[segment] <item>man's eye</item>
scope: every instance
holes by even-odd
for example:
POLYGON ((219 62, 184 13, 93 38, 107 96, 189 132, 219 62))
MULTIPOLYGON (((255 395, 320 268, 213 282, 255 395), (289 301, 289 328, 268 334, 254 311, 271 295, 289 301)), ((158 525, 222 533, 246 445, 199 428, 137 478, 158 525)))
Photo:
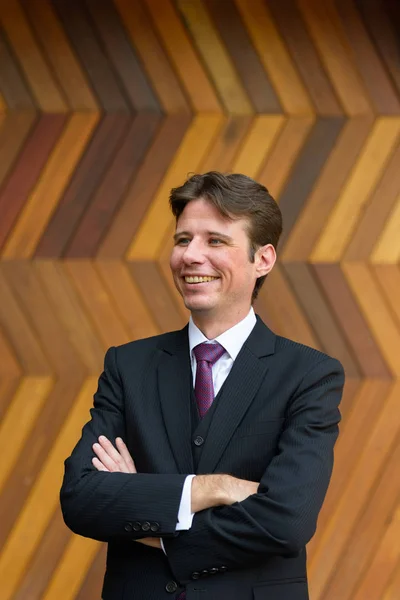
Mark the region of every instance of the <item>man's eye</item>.
POLYGON ((191 241, 187 238, 178 238, 175 243, 178 245, 186 245, 191 241))
POLYGON ((222 244, 222 240, 221 240, 217 238, 211 238, 209 241, 209 243, 213 245, 217 245, 222 244))

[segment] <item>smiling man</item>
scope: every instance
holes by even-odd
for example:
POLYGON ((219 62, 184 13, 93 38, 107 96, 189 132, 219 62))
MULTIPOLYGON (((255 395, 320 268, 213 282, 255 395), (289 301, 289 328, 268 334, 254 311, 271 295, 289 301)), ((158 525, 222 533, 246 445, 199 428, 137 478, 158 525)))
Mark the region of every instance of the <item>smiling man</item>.
POLYGON ((192 316, 184 329, 108 349, 89 423, 84 426, 81 438, 66 464, 61 500, 65 522, 75 533, 108 542, 107 568, 103 588, 103 600, 180 598, 190 600, 306 600, 308 596, 305 546, 312 536, 330 478, 340 415, 338 409, 345 377, 340 362, 318 351, 274 334, 255 314, 252 304, 276 260, 276 250, 282 229, 281 211, 264 186, 243 175, 212 172, 194 176, 171 192, 170 205, 177 222, 170 264, 176 286, 192 316))

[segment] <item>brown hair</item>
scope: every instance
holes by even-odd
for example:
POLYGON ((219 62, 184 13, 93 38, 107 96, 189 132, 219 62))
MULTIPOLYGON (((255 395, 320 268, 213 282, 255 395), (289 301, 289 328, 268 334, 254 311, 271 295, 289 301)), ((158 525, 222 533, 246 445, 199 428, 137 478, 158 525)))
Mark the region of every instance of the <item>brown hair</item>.
MULTIPOLYGON (((248 232, 250 247, 250 261, 254 262, 255 252, 260 247, 271 243, 276 250, 282 230, 282 215, 279 207, 265 186, 242 174, 224 174, 214 171, 203 174, 194 174, 181 186, 171 190, 170 201, 172 212, 177 220, 188 203, 201 197, 211 201, 223 215, 231 219, 240 218, 247 218, 249 223, 248 232)), ((257 279, 251 300, 254 301, 267 276, 266 275, 257 279)))

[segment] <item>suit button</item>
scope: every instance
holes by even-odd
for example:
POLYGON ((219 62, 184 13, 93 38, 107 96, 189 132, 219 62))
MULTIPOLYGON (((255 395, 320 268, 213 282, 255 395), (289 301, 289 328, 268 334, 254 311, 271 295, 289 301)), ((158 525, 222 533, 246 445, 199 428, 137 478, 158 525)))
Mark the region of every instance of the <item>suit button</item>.
POLYGON ((200 572, 193 572, 191 576, 191 579, 196 580, 200 578, 200 572))
POLYGON ((203 577, 207 577, 209 575, 209 571, 207 569, 203 569, 205 570, 202 570, 200 574, 202 578, 203 577))
POLYGON ((154 532, 158 531, 160 527, 159 523, 155 522, 152 522, 150 528, 152 532, 154 532))
POLYGON ((222 573, 227 571, 229 569, 225 566, 221 566, 220 568, 219 566, 219 572, 221 572, 222 573))
POLYGON ((149 531, 151 527, 150 523, 148 522, 144 522, 141 527, 142 531, 149 531))
POLYGON ((214 575, 218 573, 219 571, 219 569, 217 568, 212 568, 209 570, 209 574, 212 575, 214 575))
POLYGON ((137 531, 136 532, 141 530, 142 526, 140 522, 134 522, 132 527, 133 531, 137 531))
POLYGON ((168 593, 172 593, 176 591, 178 587, 177 583, 175 581, 171 581, 166 584, 165 588, 168 593))
POLYGON ((194 444, 199 447, 200 446, 204 443, 204 438, 200 436, 196 436, 194 440, 194 444))
POLYGON ((125 531, 130 532, 132 531, 132 523, 126 523, 124 527, 125 531))

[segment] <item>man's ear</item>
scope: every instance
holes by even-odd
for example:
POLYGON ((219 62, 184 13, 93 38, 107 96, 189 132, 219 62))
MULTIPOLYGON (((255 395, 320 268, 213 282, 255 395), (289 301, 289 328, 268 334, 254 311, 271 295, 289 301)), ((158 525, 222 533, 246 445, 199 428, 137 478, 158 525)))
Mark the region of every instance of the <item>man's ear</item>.
POLYGON ((268 244, 257 249, 255 256, 255 262, 256 266, 257 278, 267 275, 273 268, 277 258, 275 249, 272 244, 268 244))

